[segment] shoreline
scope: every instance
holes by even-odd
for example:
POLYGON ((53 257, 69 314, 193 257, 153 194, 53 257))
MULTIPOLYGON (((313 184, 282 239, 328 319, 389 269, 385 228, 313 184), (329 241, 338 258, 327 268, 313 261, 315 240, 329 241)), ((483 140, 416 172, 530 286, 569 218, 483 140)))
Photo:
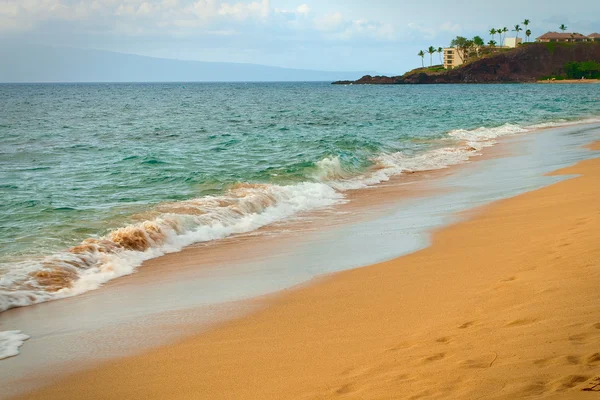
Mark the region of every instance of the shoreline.
POLYGON ((535 83, 544 84, 595 84, 600 83, 600 79, 566 79, 564 80, 539 80, 535 83))
POLYGON ((205 398, 332 398, 344 394, 352 398, 390 398, 394 393, 451 398, 512 398, 529 395, 560 399, 586 395, 580 390, 600 373, 600 361, 595 344, 600 336, 600 314, 597 310, 598 240, 597 180, 600 176, 600 159, 591 159, 557 172, 579 176, 474 210, 470 219, 435 232, 432 246, 400 258, 370 266, 331 274, 290 290, 270 296, 268 308, 227 323, 208 332, 135 356, 113 361, 59 381, 56 385, 28 394, 26 398, 198 398, 199 393, 205 398))
MULTIPOLYGON (((441 141, 454 138, 456 142, 440 147, 433 147, 414 158, 426 155, 445 158, 439 151, 449 150, 456 153, 462 153, 458 158, 424 169, 418 169, 394 170, 399 166, 368 169, 364 174, 352 177, 346 181, 316 182, 311 183, 327 185, 336 195, 328 204, 295 211, 290 214, 239 232, 229 226, 233 231, 222 237, 218 232, 216 237, 206 240, 188 240, 193 231, 177 232, 169 224, 179 225, 181 221, 160 222, 160 218, 150 217, 146 220, 128 223, 110 230, 107 235, 97 238, 92 236, 81 240, 78 245, 52 252, 43 257, 55 269, 41 274, 42 282, 48 282, 50 290, 18 290, 8 294, 5 299, 0 299, 0 312, 5 312, 13 308, 29 307, 33 305, 79 296, 97 290, 113 281, 138 272, 141 267, 153 260, 182 252, 186 249, 222 241, 234 240, 249 235, 255 235, 289 223, 308 215, 326 214, 331 209, 343 208, 345 204, 361 196, 360 192, 383 188, 403 180, 410 182, 420 181, 415 177, 439 176, 444 174, 439 171, 455 170, 478 159, 485 159, 485 155, 504 137, 517 137, 523 134, 537 133, 548 129, 596 123, 597 119, 593 115, 572 121, 554 122, 548 125, 523 125, 507 123, 494 127, 484 127, 455 131, 467 133, 467 137, 454 137, 451 130, 445 139, 435 139, 441 141), (71 278, 73 262, 85 273, 93 262, 100 263, 92 277, 77 273, 71 278), (353 184, 360 182, 360 186, 341 189, 336 186, 339 182, 353 184), (475 134, 481 129, 492 132, 492 136, 487 136, 487 131, 480 139, 475 134), (517 131, 500 132, 506 127, 510 128, 516 127, 517 131), (384 180, 377 176, 380 171, 386 171, 384 180), (137 243, 137 234, 143 235, 142 244, 137 243), (184 243, 178 243, 181 237, 184 243), (377 181, 369 183, 372 178, 377 181)), ((279 205, 276 201, 273 206, 264 208, 261 215, 277 209, 279 205)), ((178 207, 186 209, 184 202, 196 199, 188 199, 178 203, 178 207)), ((20 262, 37 261, 35 257, 20 262)), ((173 214, 180 215, 176 209, 173 214)))
MULTIPOLYGON (((181 208, 184 212, 182 218, 203 214, 202 209, 196 210, 184 203, 199 200, 194 198, 173 203, 175 210, 164 215, 165 221, 161 221, 161 214, 156 217, 154 211, 170 207, 170 203, 155 206, 152 210, 138 214, 149 216, 139 221, 133 221, 114 227, 104 236, 83 238, 78 244, 51 252, 43 256, 27 258, 19 262, 26 263, 42 260, 53 267, 48 271, 40 271, 42 286, 37 290, 26 287, 10 292, 0 300, 0 312, 78 296, 97 290, 113 281, 138 272, 142 265, 162 257, 180 253, 186 249, 244 237, 289 224, 306 216, 325 215, 331 210, 343 209, 346 203, 370 196, 360 193, 376 189, 382 189, 401 182, 415 183, 431 176, 441 176, 448 170, 454 170, 477 159, 485 159, 484 155, 503 137, 537 132, 541 129, 535 126, 521 126, 508 123, 498 126, 458 130, 465 133, 466 137, 454 138, 451 131, 446 133, 446 137, 432 140, 438 144, 423 152, 407 158, 408 165, 400 166, 396 162, 376 164, 360 174, 344 178, 320 181, 306 181, 299 184, 323 185, 330 194, 319 200, 325 203, 297 207, 303 198, 295 202, 271 192, 262 193, 259 187, 254 195, 258 198, 255 204, 234 204, 232 210, 251 209, 244 217, 260 216, 259 221, 267 219, 266 223, 260 222, 249 228, 241 218, 221 229, 232 231, 224 234, 208 224, 208 237, 190 239, 195 231, 172 228, 185 226, 185 220, 179 220, 181 208), (481 129, 488 131, 481 139, 475 134, 481 129), (72 262, 80 269, 73 275, 72 262), (511 128, 516 127, 517 131, 501 131, 506 127, 511 128), (415 164, 414 159, 424 163, 425 168, 415 164), (261 212, 252 212, 253 207, 262 208, 261 212), (299 208, 290 213, 285 212, 291 207, 299 208), (188 207, 192 209, 189 215, 184 213, 188 207), (96 269, 91 275, 84 273, 96 269), (281 212, 287 213, 282 217, 277 214, 281 212)), ((590 116, 563 125, 591 123, 594 118, 590 116)), ((284 189, 293 188, 298 184, 282 185, 264 185, 284 189)), ((393 159, 397 153, 381 153, 376 159, 388 157, 393 159)), ((313 188, 305 198, 315 202, 313 188)), ((247 197, 242 183, 241 197, 247 197)), ((250 186, 262 186, 251 182, 250 186)), ((563 126, 560 121, 556 126, 563 126)))

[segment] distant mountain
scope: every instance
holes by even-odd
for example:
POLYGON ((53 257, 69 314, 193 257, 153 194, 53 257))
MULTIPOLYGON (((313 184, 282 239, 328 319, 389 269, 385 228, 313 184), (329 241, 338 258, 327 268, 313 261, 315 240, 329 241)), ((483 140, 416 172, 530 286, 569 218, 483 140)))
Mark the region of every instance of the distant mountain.
POLYGON ((257 81, 328 81, 344 79, 356 79, 370 72, 341 72, 292 69, 252 64, 188 61, 150 57, 96 50, 90 50, 62 47, 36 46, 25 46, 21 47, 0 45, 1 60, 0 65, 0 82, 148 82, 257 81))

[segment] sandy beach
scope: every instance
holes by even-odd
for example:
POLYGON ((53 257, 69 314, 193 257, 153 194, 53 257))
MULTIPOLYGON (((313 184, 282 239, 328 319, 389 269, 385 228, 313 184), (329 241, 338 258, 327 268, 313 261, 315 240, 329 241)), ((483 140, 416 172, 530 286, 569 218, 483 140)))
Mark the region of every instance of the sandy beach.
POLYGON ((600 203, 600 159, 592 159, 555 173, 578 176, 474 211, 468 220, 436 232, 431 246, 416 253, 387 262, 330 275, 309 284, 268 298, 269 306, 257 312, 181 342, 132 357, 111 361, 100 367, 73 375, 47 388, 22 396, 29 399, 121 399, 125 398, 186 399, 317 399, 336 398, 359 399, 408 399, 427 398, 460 399, 510 399, 526 397, 561 399, 597 399, 600 381, 600 316, 598 283, 600 279, 600 203))

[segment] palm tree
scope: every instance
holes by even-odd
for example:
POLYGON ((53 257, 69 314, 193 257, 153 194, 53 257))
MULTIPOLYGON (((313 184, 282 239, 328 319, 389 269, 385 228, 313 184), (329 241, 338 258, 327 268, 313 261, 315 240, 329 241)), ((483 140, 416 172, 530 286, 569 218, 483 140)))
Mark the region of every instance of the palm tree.
POLYGON ((528 25, 530 24, 530 20, 529 19, 525 19, 523 22, 523 24, 526 30, 528 30, 528 25))
POLYGON ((443 64, 443 58, 442 56, 444 51, 442 47, 438 47, 437 51, 439 55, 440 61, 440 62, 443 66, 444 62, 443 64))
POLYGON ((491 35, 492 39, 493 41, 497 32, 495 28, 492 28, 489 32, 490 36, 491 35))
POLYGON ((561 24, 559 28, 561 31, 565 32, 567 30, 567 26, 566 26, 563 24, 561 24))
POLYGON ((425 54, 423 50, 420 50, 418 54, 418 57, 419 55, 422 59, 422 66, 424 69, 424 60, 423 62, 425 54))
POLYGON ((516 29, 512 30, 516 32, 516 39, 518 39, 519 33, 519 32, 523 30, 520 26, 519 24, 518 24, 513 27, 516 29))
POLYGON ((494 48, 495 47, 497 43, 493 40, 491 40, 488 42, 488 46, 491 48, 494 48))
POLYGON ((427 51, 430 56, 430 68, 432 65, 432 59, 433 55, 437 50, 432 46, 430 46, 427 51))
POLYGON ((529 42, 529 37, 530 37, 532 32, 530 31, 532 30, 527 29, 525 32, 525 34, 527 38, 527 42, 529 42))
POLYGON ((502 28, 498 28, 496 31, 499 36, 499 41, 501 47, 502 45, 502 28))
MULTIPOLYGON (((509 31, 507 27, 504 27, 502 30, 502 31, 504 34, 504 40, 506 37, 506 33, 509 31)), ((502 44, 504 44, 503 41, 502 44)))

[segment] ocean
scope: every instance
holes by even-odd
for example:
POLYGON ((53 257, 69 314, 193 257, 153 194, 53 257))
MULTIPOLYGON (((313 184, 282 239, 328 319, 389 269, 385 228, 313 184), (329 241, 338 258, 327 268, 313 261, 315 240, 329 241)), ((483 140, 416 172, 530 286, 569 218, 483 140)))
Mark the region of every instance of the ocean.
POLYGON ((341 86, 322 83, 171 83, 167 84, 34 84, 0 85, 0 311, 80 294, 100 287, 103 283, 135 272, 142 262, 199 242, 209 242, 244 233, 312 211, 331 208, 347 201, 349 192, 372 187, 402 173, 433 170, 464 163, 503 136, 524 134, 540 127, 567 125, 585 121, 600 121, 599 85, 460 85, 402 86, 341 86))

